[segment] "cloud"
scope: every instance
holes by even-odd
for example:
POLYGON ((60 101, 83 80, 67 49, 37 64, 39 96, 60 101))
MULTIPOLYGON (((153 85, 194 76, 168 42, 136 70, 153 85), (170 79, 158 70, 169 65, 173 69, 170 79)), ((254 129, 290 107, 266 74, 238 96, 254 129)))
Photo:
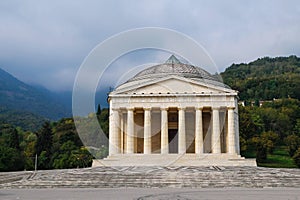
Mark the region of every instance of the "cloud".
MULTIPOLYGON (((0 67, 11 73, 24 81, 43 85, 52 90, 71 90, 76 72, 86 56, 98 43, 115 34, 129 29, 148 26, 162 27, 177 30, 192 37, 208 51, 221 71, 232 63, 247 62, 263 56, 274 56, 294 54, 300 56, 300 40, 298 34, 300 30, 300 5, 297 0, 275 0, 270 2, 265 0, 243 1, 236 0, 220 1, 210 1, 206 0, 198 1, 163 0, 159 1, 98 1, 94 0, 88 1, 56 0, 48 1, 20 0, 0 1, 0 67)), ((151 62, 161 62, 160 58, 153 56, 151 61, 146 60, 147 55, 141 55, 139 61, 151 62)), ((144 63, 134 61, 130 55, 126 62, 126 66, 136 66, 144 63)))

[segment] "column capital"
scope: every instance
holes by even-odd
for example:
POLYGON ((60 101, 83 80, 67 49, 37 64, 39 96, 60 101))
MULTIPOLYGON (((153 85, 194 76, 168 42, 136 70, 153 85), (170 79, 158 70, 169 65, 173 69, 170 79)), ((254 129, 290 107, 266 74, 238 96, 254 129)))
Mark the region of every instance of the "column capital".
POLYGON ((212 110, 220 110, 220 107, 211 107, 212 110))
POLYGON ((150 107, 145 107, 143 108, 146 112, 147 109, 147 111, 151 111, 152 108, 150 107))
POLYGON ((203 107, 195 107, 195 110, 203 110, 203 107))
POLYGON ((186 107, 178 107, 178 110, 186 110, 186 107))
POLYGON ((126 107, 127 111, 134 111, 134 107, 127 107, 127 109, 126 107))
POLYGON ((170 108, 166 107, 160 107, 160 110, 164 110, 166 111, 170 108))
POLYGON ((234 107, 230 106, 226 108, 229 110, 234 110, 236 108, 234 107))

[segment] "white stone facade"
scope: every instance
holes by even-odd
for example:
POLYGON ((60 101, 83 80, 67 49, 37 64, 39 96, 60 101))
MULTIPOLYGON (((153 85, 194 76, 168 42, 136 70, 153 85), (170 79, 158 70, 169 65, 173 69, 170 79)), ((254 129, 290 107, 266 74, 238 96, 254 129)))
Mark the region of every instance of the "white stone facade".
POLYGON ((201 156, 206 155, 224 155, 229 155, 225 158, 240 159, 237 96, 237 92, 231 89, 200 68, 181 63, 172 55, 166 63, 149 68, 136 75, 134 78, 121 85, 109 94, 110 115, 109 120, 110 124, 109 129, 109 157, 116 157, 139 155, 160 155, 164 158, 169 158, 165 155, 178 155, 193 154, 201 156))
POLYGON ((169 153, 168 140, 169 130, 174 129, 178 131, 178 154, 186 153, 189 144, 186 140, 187 129, 193 130, 194 144, 194 153, 200 154, 203 153, 222 153, 239 154, 238 127, 237 128, 238 111, 235 106, 236 98, 233 94, 222 94, 225 96, 219 96, 223 93, 219 93, 215 97, 212 93, 207 95, 203 94, 199 95, 195 94, 176 94, 176 96, 160 94, 146 97, 143 95, 122 95, 110 96, 110 130, 109 134, 110 138, 109 155, 117 154, 138 153, 142 153, 146 154, 157 153, 165 154, 169 153), (156 134, 160 134, 161 142, 161 152, 156 151, 151 148, 152 141, 151 140, 156 134), (160 117, 160 131, 157 130, 153 131, 151 130, 154 117, 160 117), (221 132, 226 139, 226 148, 221 150, 222 143, 221 138, 221 132), (143 150, 137 149, 135 143, 140 141, 143 138, 143 150), (192 115, 193 122, 187 122, 186 112, 192 115), (204 114, 206 114, 205 119, 209 124, 207 128, 203 131, 204 125, 204 114), (168 120, 172 112, 178 119, 172 120, 168 120), (141 118, 144 120, 142 124, 135 122, 141 118), (204 145, 205 139, 211 143, 204 145), (190 123, 193 127, 186 126, 190 123), (133 139, 139 139, 137 142, 133 139), (211 134, 211 139, 205 137, 210 137, 211 134))

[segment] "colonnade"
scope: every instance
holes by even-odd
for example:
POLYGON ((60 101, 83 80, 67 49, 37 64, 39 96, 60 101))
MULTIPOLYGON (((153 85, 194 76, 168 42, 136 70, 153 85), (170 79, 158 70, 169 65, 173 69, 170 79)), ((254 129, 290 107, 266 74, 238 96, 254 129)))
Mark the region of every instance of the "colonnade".
MULTIPOLYGON (((124 153, 125 154, 134 154, 134 138, 135 134, 134 125, 134 108, 127 108, 125 112, 127 113, 126 130, 123 130, 123 120, 121 120, 121 109, 116 109, 112 108, 110 115, 109 140, 109 155, 124 153), (123 133, 125 133, 125 141, 126 143, 123 147, 123 133)), ((220 109, 224 110, 224 107, 211 107, 212 122, 211 139, 211 153, 216 154, 221 154, 221 136, 220 113, 220 109)), ((235 118, 234 107, 226 107, 225 110, 227 113, 226 124, 227 122, 226 153, 231 154, 237 154, 237 139, 235 125, 235 118)), ((194 130, 195 144, 195 154, 204 154, 203 113, 203 107, 197 107, 193 108, 195 113, 195 126, 194 130)), ((186 107, 178 107, 178 154, 185 154, 187 149, 186 142, 186 107)), ((160 154, 169 154, 168 125, 168 108, 164 108, 160 108, 161 120, 161 127, 160 131, 161 135, 160 139, 161 143, 160 154)), ((144 116, 143 154, 152 154, 151 145, 151 116, 152 108, 143 108, 144 116)))

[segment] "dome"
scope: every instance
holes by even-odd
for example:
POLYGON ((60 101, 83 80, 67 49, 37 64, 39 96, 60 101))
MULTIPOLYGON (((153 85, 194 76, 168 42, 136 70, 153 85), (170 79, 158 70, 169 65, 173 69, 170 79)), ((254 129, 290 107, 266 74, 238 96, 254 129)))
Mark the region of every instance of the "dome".
POLYGON ((187 78, 206 79, 217 81, 219 81, 218 79, 206 71, 198 67, 180 62, 173 54, 165 63, 153 66, 142 71, 137 74, 132 78, 127 81, 133 81, 148 78, 157 78, 164 77, 167 75, 175 75, 187 78))
POLYGON ((215 76, 211 75, 210 73, 199 67, 198 67, 180 62, 174 55, 171 55, 168 60, 164 63, 150 67, 144 70, 143 70, 130 79, 125 83, 122 85, 131 85, 135 83, 147 82, 152 80, 161 78, 172 75, 187 78, 196 81, 213 85, 226 88, 230 88, 230 87, 226 85, 215 76))

